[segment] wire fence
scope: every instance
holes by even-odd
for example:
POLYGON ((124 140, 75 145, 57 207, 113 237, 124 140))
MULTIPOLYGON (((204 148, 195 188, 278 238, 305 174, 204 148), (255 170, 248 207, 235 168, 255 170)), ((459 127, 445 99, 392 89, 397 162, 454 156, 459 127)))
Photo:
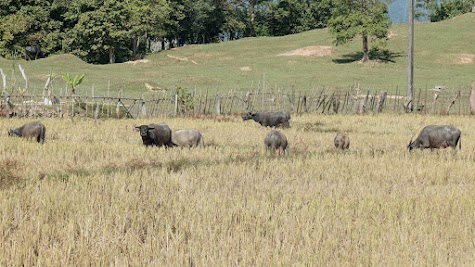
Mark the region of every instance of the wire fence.
MULTIPOLYGON (((233 91, 210 93, 208 91, 188 92, 181 90, 153 94, 147 98, 143 97, 139 98, 100 96, 68 95, 53 96, 50 92, 42 95, 8 94, 4 92, 0 105, 0 116, 9 117, 63 117, 78 116, 94 118, 148 118, 168 116, 187 116, 197 114, 237 114, 254 111, 288 111, 292 113, 350 114, 399 113, 404 113, 408 102, 404 92, 398 90, 394 93, 389 93, 385 91, 363 90, 358 88, 340 89, 321 88, 313 91, 306 91, 262 89, 243 91, 233 91)), ((463 115, 471 114, 470 97, 472 88, 450 89, 442 88, 421 89, 415 90, 412 101, 413 112, 424 114, 446 115, 453 114, 463 115)))

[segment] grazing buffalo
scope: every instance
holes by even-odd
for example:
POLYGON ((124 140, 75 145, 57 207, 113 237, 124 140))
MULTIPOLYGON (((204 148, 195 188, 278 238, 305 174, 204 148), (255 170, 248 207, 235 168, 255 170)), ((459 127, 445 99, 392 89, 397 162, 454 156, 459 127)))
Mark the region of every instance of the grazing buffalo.
POLYGON ((172 136, 172 142, 176 145, 182 147, 196 147, 201 143, 202 147, 204 145, 203 142, 201 133, 198 130, 194 129, 184 129, 180 130, 176 130, 172 136))
POLYGON ((35 60, 38 58, 42 58, 46 55, 41 51, 40 46, 36 45, 31 45, 33 46, 26 46, 25 49, 25 60, 35 60))
POLYGON ((8 132, 8 136, 12 136, 27 138, 28 139, 33 138, 39 143, 44 143, 45 139, 46 128, 45 127, 41 122, 29 122, 18 128, 13 130, 11 128, 8 132))
POLYGON ((286 128, 290 127, 289 122, 290 116, 289 112, 249 112, 241 116, 244 121, 251 119, 261 124, 262 126, 267 127, 279 127, 286 128))
POLYGON ((264 140, 266 151, 273 151, 278 150, 279 155, 281 154, 285 154, 288 144, 287 139, 285 135, 279 131, 275 130, 272 130, 272 131, 268 133, 264 140))
POLYGON ((155 146, 162 147, 160 146, 170 147, 174 145, 171 140, 172 134, 171 130, 167 124, 163 123, 158 124, 153 124, 137 126, 135 128, 139 131, 144 145, 147 146, 155 146))
POLYGON ((446 148, 450 146, 455 150, 458 142, 459 144, 459 149, 461 149, 461 140, 460 142, 461 135, 461 131, 458 129, 450 125, 430 125, 423 128, 421 132, 415 141, 411 140, 408 146, 409 151, 416 148, 420 148, 421 150, 426 148, 430 148, 431 150, 435 148, 446 148))
POLYGON ((343 133, 338 133, 335 138, 334 141, 335 148, 338 149, 344 150, 349 148, 350 142, 350 140, 347 134, 343 133))

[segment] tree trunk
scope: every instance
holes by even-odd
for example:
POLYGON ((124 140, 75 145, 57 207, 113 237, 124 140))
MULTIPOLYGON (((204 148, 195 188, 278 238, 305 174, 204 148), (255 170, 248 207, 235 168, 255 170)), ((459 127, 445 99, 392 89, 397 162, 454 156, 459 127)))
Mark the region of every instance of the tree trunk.
POLYGON ((140 37, 137 37, 133 39, 132 44, 132 50, 133 52, 132 59, 135 60, 139 58, 138 53, 140 45, 140 37))
POLYGON ((368 61, 369 59, 368 50, 369 52, 368 43, 368 37, 367 35, 363 35, 363 59, 362 57, 361 62, 363 62, 363 63, 368 61))
POLYGON ((114 64, 115 62, 115 49, 112 45, 109 49, 109 60, 110 64, 114 64))
POLYGON ((250 22, 249 20, 250 26, 250 37, 254 37, 256 36, 255 29, 255 8, 256 0, 250 0, 249 12, 250 18, 250 22))

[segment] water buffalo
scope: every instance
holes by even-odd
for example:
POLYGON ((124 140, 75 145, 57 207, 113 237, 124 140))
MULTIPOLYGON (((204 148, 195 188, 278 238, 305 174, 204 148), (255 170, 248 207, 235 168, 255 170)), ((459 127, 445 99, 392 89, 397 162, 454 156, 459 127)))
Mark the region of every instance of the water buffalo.
POLYGON ((416 148, 420 148, 421 150, 426 148, 430 148, 431 150, 435 148, 446 148, 450 146, 455 150, 458 142, 459 146, 459 149, 461 149, 461 140, 460 142, 461 135, 461 131, 458 129, 450 125, 430 125, 423 128, 416 140, 410 141, 408 147, 409 151, 416 148))
POLYGON ((290 127, 289 122, 290 116, 289 112, 249 112, 241 116, 244 121, 251 119, 261 124, 262 126, 267 127, 279 127, 286 128, 290 127))
POLYGON ((27 123, 20 127, 13 130, 11 128, 8 132, 8 136, 12 136, 27 138, 27 139, 34 138, 39 144, 40 142, 43 144, 45 140, 45 136, 46 130, 45 126, 40 122, 35 121, 37 122, 31 122, 27 123))
POLYGON ((343 133, 338 133, 334 139, 334 142, 335 148, 344 150, 349 148, 350 142, 350 140, 347 134, 343 133))
POLYGON ((184 129, 180 130, 176 130, 172 136, 172 142, 176 145, 182 147, 196 147, 201 143, 202 147, 204 145, 203 142, 201 133, 198 130, 194 129, 184 129))
POLYGON ((272 131, 268 133, 264 140, 265 147, 267 151, 271 150, 272 151, 278 150, 279 156, 282 152, 284 155, 287 149, 288 143, 287 139, 285 135, 279 131, 275 130, 272 130, 272 131))
POLYGON ((155 146, 162 147, 160 146, 170 147, 174 146, 171 140, 172 132, 168 125, 164 123, 158 124, 153 124, 137 126, 135 128, 139 131, 144 145, 147 146, 155 146))
POLYGON ((25 60, 35 60, 38 58, 43 58, 45 55, 41 50, 40 46, 36 45, 31 45, 33 46, 26 46, 25 49, 25 60))

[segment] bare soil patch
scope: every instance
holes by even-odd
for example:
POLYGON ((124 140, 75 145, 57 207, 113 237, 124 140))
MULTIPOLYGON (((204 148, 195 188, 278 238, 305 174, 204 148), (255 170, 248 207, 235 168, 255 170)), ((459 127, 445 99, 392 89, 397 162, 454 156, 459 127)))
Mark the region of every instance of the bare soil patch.
POLYGON ((305 47, 294 50, 284 53, 277 55, 280 56, 314 56, 319 57, 330 56, 332 53, 332 47, 330 46, 309 46, 305 47))
POLYGON ((137 60, 124 62, 124 63, 134 65, 148 63, 151 61, 148 59, 140 59, 142 60, 137 60))
POLYGON ((198 63, 197 62, 186 57, 178 57, 170 55, 167 55, 167 57, 181 61, 185 61, 186 62, 190 61, 192 63, 196 65, 198 65, 198 63))
POLYGON ((475 61, 475 55, 473 54, 460 54, 456 56, 456 64, 473 64, 475 61))
POLYGON ((387 37, 388 37, 388 39, 394 38, 398 36, 398 34, 392 31, 390 31, 387 37))

